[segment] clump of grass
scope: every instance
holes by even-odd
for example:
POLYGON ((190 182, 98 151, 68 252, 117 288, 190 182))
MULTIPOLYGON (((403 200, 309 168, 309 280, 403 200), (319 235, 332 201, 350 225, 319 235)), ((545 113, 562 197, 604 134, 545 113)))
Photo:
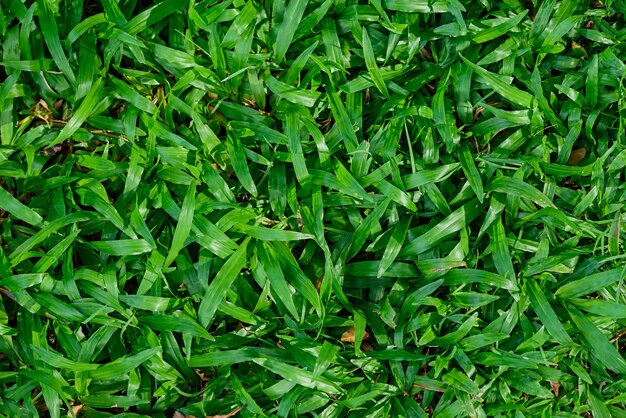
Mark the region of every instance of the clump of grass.
POLYGON ((160 1, 10 1, 0 11, 0 288, 0 416, 168 417, 211 416, 421 417, 625 416, 626 362, 622 355, 626 321, 624 245, 625 95, 624 2, 558 1, 299 0, 264 2, 250 0, 160 1))

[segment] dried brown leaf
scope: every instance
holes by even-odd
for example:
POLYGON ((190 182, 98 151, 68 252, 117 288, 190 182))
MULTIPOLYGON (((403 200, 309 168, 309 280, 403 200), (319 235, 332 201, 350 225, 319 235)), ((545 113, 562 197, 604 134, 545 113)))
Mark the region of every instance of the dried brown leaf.
POLYGON ((568 160, 567 165, 572 166, 578 165, 586 155, 586 149, 584 148, 573 149, 568 160))
POLYGON ((554 395, 558 397, 559 393, 560 386, 559 382, 550 382, 550 385, 554 394, 554 395))
POLYGON ((71 410, 72 411, 68 411, 67 416, 70 417, 77 417, 80 411, 83 409, 84 405, 83 404, 80 404, 76 405, 72 405, 71 410))
POLYGON ((234 410, 227 414, 223 415, 218 415, 206 416, 206 418, 229 418, 239 413, 245 406, 245 405, 234 410))
MULTIPOLYGON (((350 343, 354 343, 355 341, 355 331, 354 326, 351 326, 350 329, 349 329, 342 334, 341 339, 342 342, 350 343)), ((370 336, 368 332, 366 330, 363 335, 363 340, 367 340, 370 336)))

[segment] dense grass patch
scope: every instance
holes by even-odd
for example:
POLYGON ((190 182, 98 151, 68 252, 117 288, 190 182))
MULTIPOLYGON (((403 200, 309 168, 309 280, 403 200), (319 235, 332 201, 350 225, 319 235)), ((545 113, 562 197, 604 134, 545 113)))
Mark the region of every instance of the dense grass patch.
POLYGON ((626 362, 623 356, 626 315, 624 244, 626 143, 625 1, 365 0, 164 0, 3 0, 0 10, 0 304, 0 417, 108 416, 145 417, 197 416, 442 417, 626 416, 626 362))

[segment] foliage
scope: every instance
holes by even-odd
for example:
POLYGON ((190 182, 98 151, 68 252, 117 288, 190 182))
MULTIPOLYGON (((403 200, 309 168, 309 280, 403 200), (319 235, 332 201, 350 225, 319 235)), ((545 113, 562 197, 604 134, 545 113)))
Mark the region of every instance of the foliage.
POLYGON ((553 0, 289 0, 154 0, 5 0, 0 11, 0 138, 0 416, 78 416, 167 417, 178 415, 419 417, 626 416, 626 362, 623 355, 626 315, 624 244, 626 143, 625 138, 625 1, 553 0))

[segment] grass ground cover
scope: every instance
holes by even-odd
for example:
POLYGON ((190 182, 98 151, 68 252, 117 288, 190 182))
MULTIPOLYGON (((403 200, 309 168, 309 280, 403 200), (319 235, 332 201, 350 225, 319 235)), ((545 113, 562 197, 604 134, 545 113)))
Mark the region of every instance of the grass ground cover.
POLYGON ((625 207, 626 1, 528 0, 202 0, 3 0, 0 6, 0 408, 0 417, 165 417, 208 416, 415 417, 626 417, 625 207))

